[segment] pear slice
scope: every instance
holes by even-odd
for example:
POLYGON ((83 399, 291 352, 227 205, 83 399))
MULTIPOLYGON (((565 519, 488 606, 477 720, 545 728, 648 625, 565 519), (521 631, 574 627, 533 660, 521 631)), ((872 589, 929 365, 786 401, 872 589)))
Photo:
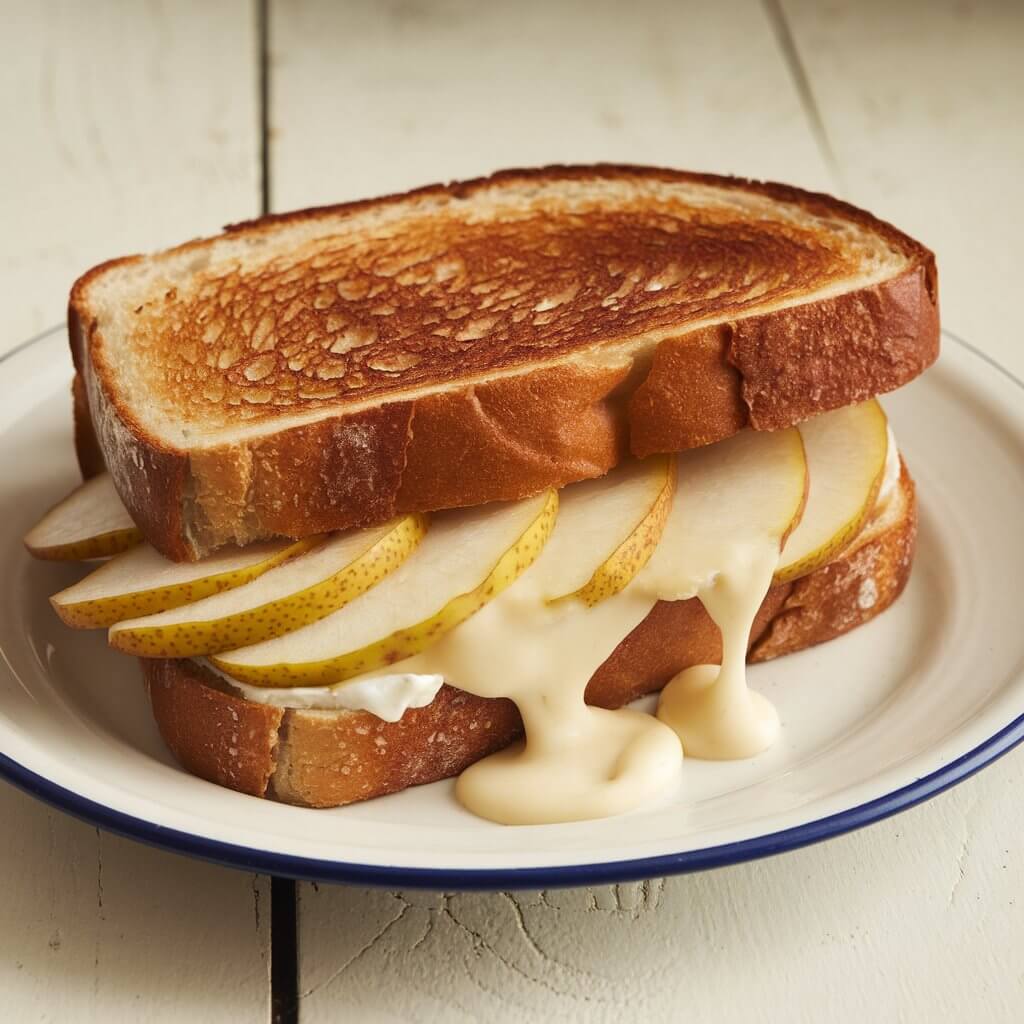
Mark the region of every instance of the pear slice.
POLYGON ((660 539, 671 507, 676 478, 674 458, 660 456, 641 461, 627 461, 602 478, 571 485, 560 492, 558 528, 550 544, 561 546, 564 538, 576 551, 603 558, 589 577, 594 561, 582 562, 578 556, 564 561, 553 556, 550 547, 541 567, 557 566, 557 577, 543 587, 560 595, 549 601, 579 599, 589 608, 623 590, 650 559, 660 539))
POLYGON ((755 616, 771 584, 785 541, 800 521, 808 491, 808 467, 801 436, 795 428, 774 432, 744 431, 725 441, 679 456, 677 494, 663 540, 643 573, 661 599, 699 598, 723 638, 721 666, 697 665, 678 674, 661 692, 657 716, 677 733, 687 757, 726 759, 751 757, 770 746, 779 731, 779 715, 768 700, 747 687, 745 669, 748 639, 755 616))
POLYGON ((776 582, 787 582, 808 574, 832 560, 858 535, 874 506, 884 473, 888 448, 888 428, 886 415, 876 399, 820 415, 800 425, 809 467, 810 486, 806 508, 799 524, 788 537, 774 578, 776 582))
POLYGON ((770 542, 776 555, 802 518, 809 486, 808 466, 800 433, 794 428, 769 432, 744 430, 731 438, 677 455, 677 483, 672 508, 654 556, 638 579, 655 590, 661 600, 689 599, 750 548, 770 542))
POLYGON ((72 586, 51 597, 51 603, 64 623, 77 628, 102 628, 123 620, 180 606, 247 583, 290 558, 309 550, 323 541, 323 534, 295 541, 281 541, 252 544, 245 547, 224 549, 198 562, 178 563, 167 560, 148 544, 140 545, 115 557, 72 586))
POLYGON ((84 482, 50 510, 24 537, 24 544, 33 556, 40 559, 60 561, 82 561, 115 555, 137 545, 143 537, 116 493, 110 473, 103 473, 84 482))
POLYGON ((515 580, 534 562, 552 532, 558 512, 558 494, 553 490, 527 500, 437 514, 421 545, 398 569, 345 608, 295 632, 258 644, 210 657, 214 665, 229 676, 254 685, 278 687, 330 685, 421 653, 484 606, 515 580))
POLYGON ((376 528, 338 533, 319 546, 272 569, 251 582, 195 602, 149 616, 118 622, 110 628, 109 639, 114 648, 136 656, 177 658, 211 654, 264 641, 311 624, 336 611, 386 577, 414 551, 427 532, 427 516, 413 513, 376 528))

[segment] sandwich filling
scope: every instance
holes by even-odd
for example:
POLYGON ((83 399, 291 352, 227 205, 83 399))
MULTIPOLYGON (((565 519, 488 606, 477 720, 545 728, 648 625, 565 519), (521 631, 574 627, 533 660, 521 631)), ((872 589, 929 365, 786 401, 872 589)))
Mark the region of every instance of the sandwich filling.
MULTIPOLYGON (((438 673, 390 672, 370 673, 357 679, 333 685, 282 688, 247 684, 223 672, 205 658, 197 658, 197 663, 215 674, 239 696, 252 702, 290 709, 305 709, 367 711, 388 722, 398 721, 407 709, 425 706, 432 702, 444 680, 438 673)), ((887 448, 884 472, 878 490, 873 516, 885 509, 898 488, 900 475, 900 454, 891 427, 887 427, 887 448)))
POLYGON ((875 511, 879 512, 885 509, 897 491, 901 473, 901 458, 891 426, 887 424, 886 431, 887 435, 886 456, 885 466, 876 501, 875 511))
MULTIPOLYGON (((539 824, 604 817, 638 808, 671 792, 681 779, 683 756, 714 760, 753 758, 774 743, 781 725, 776 708, 747 684, 746 661, 753 624, 771 588, 808 576, 837 559, 900 492, 901 460, 884 412, 874 400, 833 410, 787 430, 740 432, 725 440, 674 455, 627 461, 604 476, 522 499, 395 519, 381 526, 223 552, 197 563, 170 563, 146 545, 131 547, 52 600, 59 615, 72 626, 109 626, 112 646, 147 658, 190 658, 217 677, 215 687, 255 704, 314 712, 314 718, 354 710, 397 724, 410 710, 431 706, 445 682, 485 700, 505 697, 517 705, 524 727, 524 739, 467 767, 454 790, 468 810, 502 824, 539 824), (659 603, 695 600, 705 612, 709 645, 698 647, 710 663, 684 668, 663 687, 656 715, 587 704, 587 684, 659 603)), ((46 529, 63 533, 74 496, 52 513, 46 529)), ((117 508, 116 493, 105 491, 101 509, 117 508)))
POLYGON ((225 682, 237 695, 249 701, 283 708, 334 711, 343 710, 368 712, 387 722, 398 722, 408 709, 425 707, 433 701, 444 682, 443 675, 417 672, 388 673, 360 678, 335 686, 278 688, 254 686, 231 678, 203 657, 195 662, 225 682))
POLYGON ((634 810, 673 791, 684 760, 755 758, 777 739, 780 715, 747 681, 746 662, 805 647, 860 623, 857 611, 885 609, 906 581, 915 533, 913 495, 884 412, 873 397, 915 378, 939 353, 934 256, 900 231, 841 201, 779 185, 660 169, 600 165, 515 171, 373 200, 265 218, 160 253, 110 261, 81 276, 69 298, 76 447, 86 480, 24 538, 36 558, 106 561, 50 600, 57 615, 72 628, 106 628, 110 647, 143 659, 155 715, 170 748, 188 770, 243 791, 310 806, 336 805, 462 772, 454 792, 468 810, 499 823, 524 824, 590 819, 634 810), (873 543, 904 512, 903 545, 888 594, 873 543), (619 705, 663 686, 655 715, 619 705), (250 749, 241 753, 230 725, 244 716, 250 749), (470 764, 514 737, 522 723, 523 741, 470 764))
MULTIPOLYGON (((682 753, 707 760, 753 757, 773 743, 779 731, 779 715, 768 700, 746 686, 746 650, 752 622, 786 555, 781 530, 763 529, 764 516, 717 522, 740 495, 709 497, 718 514, 707 522, 695 517, 701 498, 679 494, 651 558, 620 590, 589 606, 582 600, 551 600, 560 580, 567 578, 570 553, 579 548, 556 532, 535 562, 513 585, 427 649, 401 661, 402 673, 386 665, 335 685, 284 688, 246 684, 217 669, 219 677, 245 699, 278 707, 365 710, 396 722, 408 708, 429 705, 445 680, 480 697, 512 697, 523 716, 526 739, 469 767, 457 780, 456 795, 467 808, 484 817, 507 824, 544 823, 600 817, 628 811, 672 790, 681 775, 682 753), (722 634, 722 665, 700 665, 684 670, 663 689, 656 718, 628 709, 613 711, 588 706, 583 699, 588 680, 621 640, 643 620, 658 600, 681 600, 697 596, 722 634)), ((891 429, 886 424, 884 467, 875 479, 872 515, 884 508, 898 488, 901 462, 891 429)), ((714 447, 688 455, 691 461, 715 457, 714 447)), ((782 506, 789 499, 768 493, 761 501, 782 506)))

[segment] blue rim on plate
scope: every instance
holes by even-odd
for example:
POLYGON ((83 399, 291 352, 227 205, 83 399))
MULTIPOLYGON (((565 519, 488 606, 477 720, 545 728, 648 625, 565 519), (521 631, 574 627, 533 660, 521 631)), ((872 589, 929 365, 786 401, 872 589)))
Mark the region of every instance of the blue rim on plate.
MULTIPOLYGON (((25 792, 73 816, 108 831, 153 846, 238 869, 304 880, 369 885, 393 888, 423 888, 445 890, 498 890, 567 887, 624 882, 722 867, 782 853, 850 832, 912 807, 965 780, 1024 741, 1024 713, 969 752, 909 784, 863 804, 801 825, 745 840, 679 853, 601 863, 536 868, 446 869, 379 866, 295 856, 225 842, 161 826, 97 803, 53 782, 0 752, 0 776, 25 792)), ((945 329, 943 335, 993 368, 1023 391, 1024 383, 997 361, 945 329)), ((1 363, 53 333, 53 327, 0 357, 1 363)))

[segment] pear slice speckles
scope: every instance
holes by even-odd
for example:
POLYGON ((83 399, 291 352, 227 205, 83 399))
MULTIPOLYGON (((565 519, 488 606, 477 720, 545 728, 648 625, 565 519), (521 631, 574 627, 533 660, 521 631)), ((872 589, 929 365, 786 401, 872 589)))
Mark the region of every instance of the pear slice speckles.
POLYGON ((380 582, 395 569, 414 551, 427 533, 427 516, 413 513, 377 528, 340 532, 312 550, 277 567, 245 585, 171 610, 114 624, 108 634, 112 647, 136 656, 176 658, 210 654, 262 642, 306 626, 333 613, 380 582))
POLYGON ((397 570, 348 606, 307 627, 263 643, 213 656, 210 661, 228 675, 252 685, 284 687, 329 685, 395 663, 426 650, 443 635, 461 624, 516 580, 534 562, 552 532, 558 512, 558 493, 550 491, 526 500, 436 514, 422 544, 397 570))
POLYGON ((548 564, 559 564, 559 572, 591 573, 585 581, 565 578, 552 579, 550 586, 559 590, 561 596, 548 599, 554 601, 577 599, 591 607, 623 590, 650 559, 660 540, 671 507, 676 480, 675 459, 658 455, 647 460, 626 462, 599 479, 571 485, 560 492, 559 528, 551 544, 569 543, 577 553, 584 551, 593 556, 588 562, 577 557, 562 563, 551 558, 548 564), (566 584, 577 589, 566 592, 566 584))
POLYGON ((807 503, 799 524, 787 538, 775 577, 775 582, 787 582, 808 574, 830 562, 858 535, 873 508, 885 469, 888 446, 888 428, 886 415, 876 399, 823 414, 801 424, 799 428, 808 460, 809 488, 807 503))
POLYGON ((222 550, 198 562, 178 563, 167 560, 149 545, 141 545, 115 557, 72 586, 51 597, 51 604, 64 622, 76 628, 103 628, 123 620, 178 607, 247 583, 290 558, 309 550, 324 540, 322 535, 295 541, 269 542, 222 550))

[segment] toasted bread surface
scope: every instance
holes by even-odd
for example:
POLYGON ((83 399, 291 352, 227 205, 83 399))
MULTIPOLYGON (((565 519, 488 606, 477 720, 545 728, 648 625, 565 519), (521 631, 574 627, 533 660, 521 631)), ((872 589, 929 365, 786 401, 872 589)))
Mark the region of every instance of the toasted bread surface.
POLYGON ((625 455, 680 450, 721 439, 746 425, 769 430, 900 386, 934 361, 939 343, 933 255, 897 229, 835 199, 782 186, 649 168, 598 166, 517 171, 381 199, 264 218, 154 256, 115 260, 83 275, 72 291, 69 321, 72 346, 101 448, 126 504, 151 542, 172 558, 195 558, 220 545, 371 523, 402 511, 422 511, 517 497, 605 472, 625 455))
MULTIPOLYGON (((512 701, 483 699, 446 684, 428 707, 408 710, 398 723, 386 723, 368 712, 285 710, 252 703, 226 691, 226 684, 194 662, 185 660, 143 660, 143 670, 158 726, 172 753, 186 769, 203 778, 246 793, 310 807, 338 806, 453 776, 478 759, 508 744, 522 732, 521 720, 512 701)), ((763 661, 829 640, 879 615, 899 596, 909 576, 915 546, 917 518, 913 483, 904 465, 896 494, 843 553, 827 566, 795 582, 771 588, 750 633, 750 661, 763 661)), ((587 702, 612 709, 659 688, 686 666, 720 660, 721 638, 699 601, 660 603, 599 668, 587 687, 587 702)))

